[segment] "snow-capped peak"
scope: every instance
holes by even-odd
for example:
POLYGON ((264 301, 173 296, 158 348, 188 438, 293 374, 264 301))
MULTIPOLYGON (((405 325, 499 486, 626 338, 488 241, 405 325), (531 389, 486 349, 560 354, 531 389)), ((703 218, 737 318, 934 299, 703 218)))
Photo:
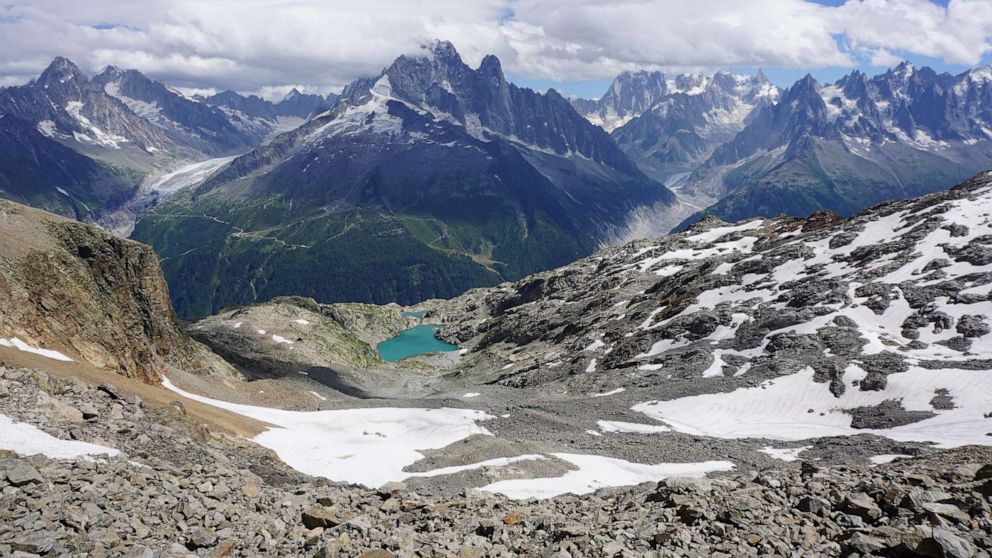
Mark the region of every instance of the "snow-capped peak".
POLYGON ((981 65, 983 66, 978 66, 972 69, 968 72, 968 76, 972 81, 979 82, 992 82, 992 66, 988 65, 981 65))
POLYGON ((284 96, 282 100, 283 102, 291 100, 301 96, 302 94, 295 86, 284 96))

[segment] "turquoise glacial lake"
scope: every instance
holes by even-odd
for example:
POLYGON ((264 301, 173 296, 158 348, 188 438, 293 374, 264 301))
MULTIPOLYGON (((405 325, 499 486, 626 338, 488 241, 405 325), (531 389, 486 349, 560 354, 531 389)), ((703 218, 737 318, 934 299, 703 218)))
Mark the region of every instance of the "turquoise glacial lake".
POLYGON ((432 353, 458 350, 457 346, 439 340, 434 337, 435 332, 443 328, 443 325, 433 324, 423 324, 402 331, 395 336, 378 344, 377 349, 382 359, 388 362, 393 362, 414 356, 432 353))

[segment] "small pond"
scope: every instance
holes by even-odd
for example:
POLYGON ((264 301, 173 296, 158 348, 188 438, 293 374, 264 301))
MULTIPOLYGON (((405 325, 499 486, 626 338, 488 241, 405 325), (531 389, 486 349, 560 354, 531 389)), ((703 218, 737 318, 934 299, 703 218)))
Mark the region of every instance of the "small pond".
POLYGON ((393 362, 414 356, 432 353, 458 350, 457 346, 439 340, 434 336, 437 331, 445 326, 437 324, 423 324, 402 331, 397 335, 378 344, 377 349, 382 359, 388 362, 393 362))

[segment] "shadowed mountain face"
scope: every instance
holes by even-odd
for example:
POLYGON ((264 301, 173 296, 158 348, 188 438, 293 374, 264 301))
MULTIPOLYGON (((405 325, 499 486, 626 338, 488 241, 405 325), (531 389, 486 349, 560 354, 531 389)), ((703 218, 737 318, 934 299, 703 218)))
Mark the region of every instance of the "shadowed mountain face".
POLYGON ((137 177, 126 172, 114 169, 76 152, 39 132, 33 124, 17 117, 4 115, 0 119, 0 197, 82 220, 92 217, 96 209, 121 203, 131 195, 137 177))
POLYGON ((673 194, 638 170, 603 130, 587 122, 558 93, 539 94, 507 83, 496 57, 486 57, 477 70, 466 66, 449 43, 434 43, 421 57, 401 56, 380 75, 349 84, 335 108, 238 159, 212 179, 143 217, 133 235, 160 250, 180 314, 205 314, 223 306, 292 293, 311 296, 321 301, 348 300, 409 303, 427 298, 454 295, 470 287, 488 284, 554 266, 591 252, 604 240, 624 231, 630 211, 642 206, 671 203, 673 194))

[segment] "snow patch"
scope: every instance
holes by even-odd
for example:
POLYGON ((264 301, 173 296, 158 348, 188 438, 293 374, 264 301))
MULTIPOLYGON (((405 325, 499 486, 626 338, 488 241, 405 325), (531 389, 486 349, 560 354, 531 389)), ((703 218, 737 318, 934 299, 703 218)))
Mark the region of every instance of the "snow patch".
POLYGON ((598 426, 603 432, 614 433, 627 433, 650 434, 670 432, 671 428, 663 425, 655 424, 647 424, 618 421, 612 421, 600 420, 596 422, 598 426))
POLYGON ((33 347, 16 337, 8 339, 0 338, 0 347, 6 347, 15 348, 23 352, 27 352, 51 359, 66 362, 74 362, 71 358, 58 351, 33 347))
POLYGON ((734 468, 734 464, 727 461, 709 461, 697 463, 677 463, 641 464, 613 458, 592 455, 559 453, 554 453, 553 456, 578 468, 559 477, 545 478, 502 480, 485 486, 479 490, 486 492, 498 493, 514 499, 525 499, 529 498, 546 499, 565 494, 583 495, 608 487, 630 486, 646 482, 656 482, 669 477, 683 477, 700 478, 711 472, 728 471, 734 468))
POLYGON ((352 482, 374 488, 390 481, 400 481, 413 475, 403 470, 424 457, 419 450, 439 449, 475 434, 490 434, 477 422, 495 418, 483 412, 463 409, 373 408, 304 412, 283 410, 232 403, 208 398, 187 392, 176 387, 167 379, 163 379, 163 386, 184 397, 276 426, 256 436, 253 441, 274 451, 289 466, 305 474, 324 477, 336 481, 352 482))
POLYGON ((806 450, 810 449, 814 446, 805 446, 794 448, 776 448, 769 446, 766 446, 758 451, 766 454, 774 459, 789 462, 794 461, 799 459, 799 454, 806 450))
POLYGON ((15 422, 6 415, 0 414, 0 449, 12 451, 23 456, 28 456, 40 454, 52 459, 72 459, 96 455, 115 456, 121 452, 112 448, 84 442, 58 439, 30 424, 15 422))
POLYGON ((830 392, 828 383, 813 382, 813 370, 808 368, 789 376, 769 380, 756 387, 743 388, 727 393, 707 394, 634 405, 634 409, 668 425, 678 432, 728 439, 755 438, 795 441, 822 437, 873 434, 904 442, 931 442, 944 449, 972 444, 992 446, 992 420, 984 415, 992 406, 992 371, 947 369, 931 370, 911 366, 907 372, 888 374, 886 389, 877 391, 862 391, 849 385, 860 369, 853 365, 845 376, 847 388, 842 396, 836 397, 830 392), (858 429, 851 427, 852 415, 844 411, 878 405, 888 400, 898 400, 906 410, 934 412, 935 416, 902 426, 878 429, 858 429), (946 410, 934 409, 930 403, 935 392, 946 388, 955 403, 955 408, 946 410))
POLYGON ((626 388, 618 388, 605 392, 591 395, 591 397, 603 397, 613 395, 624 392, 626 388))

